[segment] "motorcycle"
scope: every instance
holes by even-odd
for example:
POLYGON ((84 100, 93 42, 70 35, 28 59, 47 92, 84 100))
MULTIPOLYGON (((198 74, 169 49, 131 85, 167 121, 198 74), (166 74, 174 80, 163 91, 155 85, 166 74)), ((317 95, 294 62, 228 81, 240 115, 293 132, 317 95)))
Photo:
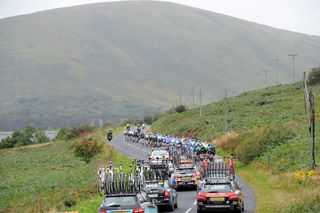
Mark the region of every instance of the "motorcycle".
POLYGON ((111 141, 113 137, 112 133, 108 133, 107 138, 109 142, 111 141))

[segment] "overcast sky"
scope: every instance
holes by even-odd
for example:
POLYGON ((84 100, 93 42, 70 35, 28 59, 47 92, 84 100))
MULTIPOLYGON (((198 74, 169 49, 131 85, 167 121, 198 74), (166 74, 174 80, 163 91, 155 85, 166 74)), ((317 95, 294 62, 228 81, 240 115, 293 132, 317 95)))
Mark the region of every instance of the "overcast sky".
MULTIPOLYGON (((320 35, 320 0, 171 0, 167 0, 170 2, 174 2, 208 10, 224 14, 267 25, 283 29, 314 35, 320 35)), ((8 17, 22 14, 26 14, 49 9, 98 2, 109 2, 105 0, 0 0, 0 18, 8 17)))

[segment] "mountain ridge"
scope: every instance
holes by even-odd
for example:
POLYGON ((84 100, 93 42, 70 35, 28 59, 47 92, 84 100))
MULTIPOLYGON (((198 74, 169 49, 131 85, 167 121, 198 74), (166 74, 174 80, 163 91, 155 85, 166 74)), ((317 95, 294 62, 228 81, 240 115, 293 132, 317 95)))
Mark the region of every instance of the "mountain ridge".
MULTIPOLYGON (((199 9, 166 2, 118 2, 98 3, 50 10, 0 20, 0 60, 0 75, 0 94, 2 101, 0 108, 6 111, 20 99, 51 96, 89 97, 93 94, 106 99, 105 104, 124 100, 156 108, 165 109, 175 104, 177 96, 182 96, 183 104, 192 105, 192 94, 196 94, 198 100, 199 87, 203 92, 203 103, 222 98, 225 88, 232 95, 245 91, 278 83, 286 83, 292 80, 291 61, 287 54, 294 52, 301 53, 296 62, 296 69, 300 76, 303 71, 319 65, 320 37, 300 34, 268 27, 239 19, 199 9), (269 70, 267 81, 264 82, 263 70, 269 70), (271 59, 276 57, 284 59, 278 64, 271 59)), ((125 118, 121 115, 115 121, 125 118)))

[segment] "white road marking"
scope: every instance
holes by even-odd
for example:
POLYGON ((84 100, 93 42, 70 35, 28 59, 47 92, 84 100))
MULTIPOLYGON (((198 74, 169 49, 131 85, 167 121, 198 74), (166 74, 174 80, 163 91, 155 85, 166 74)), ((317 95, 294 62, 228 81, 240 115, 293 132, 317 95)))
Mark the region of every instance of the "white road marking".
POLYGON ((196 205, 197 203, 197 201, 195 201, 193 205, 196 205))
POLYGON ((191 208, 190 208, 184 213, 187 213, 191 211, 191 208))

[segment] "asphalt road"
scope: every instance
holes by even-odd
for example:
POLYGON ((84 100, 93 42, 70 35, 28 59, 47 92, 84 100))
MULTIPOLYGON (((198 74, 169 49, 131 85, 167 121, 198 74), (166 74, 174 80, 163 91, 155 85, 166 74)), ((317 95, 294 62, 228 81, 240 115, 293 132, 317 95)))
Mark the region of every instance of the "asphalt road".
MULTIPOLYGON (((140 144, 132 142, 125 142, 124 137, 121 133, 113 139, 110 143, 118 150, 127 156, 137 159, 142 159, 147 160, 147 156, 151 153, 151 149, 140 144)), ((197 213, 196 206, 196 191, 178 191, 178 209, 175 209, 174 213, 197 213)), ((245 213, 254 213, 256 204, 255 194, 251 187, 238 177, 236 179, 237 182, 243 190, 245 194, 245 213)), ((161 208, 160 211, 162 212, 166 212, 166 209, 161 208)))

